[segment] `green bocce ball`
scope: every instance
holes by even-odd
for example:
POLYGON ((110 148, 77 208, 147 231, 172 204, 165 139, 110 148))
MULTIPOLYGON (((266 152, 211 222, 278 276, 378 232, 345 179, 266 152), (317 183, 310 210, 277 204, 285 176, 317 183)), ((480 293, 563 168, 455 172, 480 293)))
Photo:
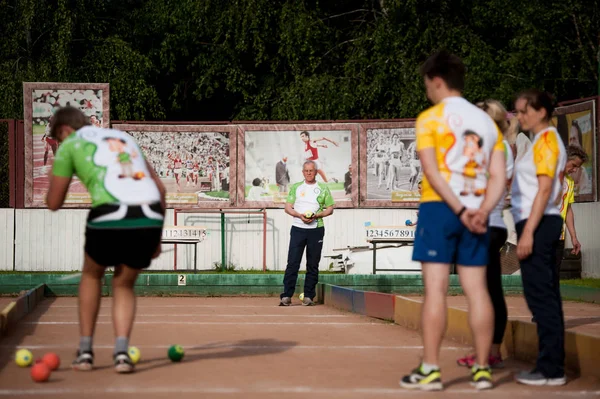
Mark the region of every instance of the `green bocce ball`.
POLYGON ((182 360, 184 356, 184 348, 179 345, 173 345, 169 348, 168 352, 168 356, 170 360, 174 362, 178 362, 182 360))

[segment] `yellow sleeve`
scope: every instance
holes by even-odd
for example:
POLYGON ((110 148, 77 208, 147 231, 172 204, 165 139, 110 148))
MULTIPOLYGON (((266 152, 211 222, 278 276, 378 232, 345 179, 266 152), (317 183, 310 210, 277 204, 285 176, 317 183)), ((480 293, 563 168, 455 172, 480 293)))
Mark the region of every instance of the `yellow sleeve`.
POLYGON ((568 183, 569 183, 567 199, 567 204, 571 204, 575 202, 574 193, 574 181, 571 179, 570 178, 568 183))
POLYGON ((551 179, 555 177, 559 154, 559 148, 555 133, 551 135, 551 132, 545 132, 536 142, 533 148, 533 152, 537 175, 548 175, 551 179))
POLYGON ((495 129, 496 127, 497 136, 497 140, 494 146, 493 151, 500 151, 505 152, 505 149, 503 141, 503 135, 496 124, 494 123, 495 129))
POLYGON ((435 148, 435 136, 440 123, 438 119, 434 117, 433 107, 429 109, 418 116, 416 123, 416 148, 418 152, 426 148, 435 148))

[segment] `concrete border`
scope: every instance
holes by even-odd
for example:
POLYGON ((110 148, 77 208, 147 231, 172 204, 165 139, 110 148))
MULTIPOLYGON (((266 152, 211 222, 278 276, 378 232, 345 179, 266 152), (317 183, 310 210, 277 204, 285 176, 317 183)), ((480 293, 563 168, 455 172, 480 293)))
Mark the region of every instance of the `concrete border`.
MULTIPOLYGON (((203 273, 195 274, 183 270, 180 274, 187 275, 185 287, 178 285, 178 273, 141 273, 135 285, 136 295, 140 296, 181 295, 215 296, 260 295, 277 295, 281 293, 283 282, 283 273, 272 274, 216 273, 203 273)), ((424 291, 421 275, 386 274, 368 275, 355 275, 322 273, 319 277, 320 282, 331 285, 369 292, 404 294, 420 294, 424 291)), ((0 273, 0 293, 13 294, 44 283, 47 287, 46 296, 77 296, 80 273, 63 274, 55 273, 35 272, 37 273, 0 273)), ((516 293, 522 292, 521 276, 503 276, 503 286, 507 292, 516 293)), ((108 273, 105 278, 102 287, 102 294, 110 296, 112 293, 112 274, 108 273)), ((457 294, 461 293, 459 280, 457 275, 450 276, 449 291, 457 294)), ((305 275, 300 273, 296 293, 302 292, 305 275)))
POLYGON ((45 297, 44 293, 45 291, 45 284, 41 284, 27 291, 21 295, 14 301, 10 302, 0 313, 0 338, 5 335, 15 324, 25 316, 33 311, 36 307, 45 297))
MULTIPOLYGON (((324 292, 339 293, 324 296, 324 304, 333 307, 382 319, 390 319, 400 326, 415 330, 421 330, 421 317, 422 301, 395 295, 359 291, 322 284, 324 292), (378 309, 370 311, 369 306, 378 309), (360 299, 354 299, 364 297, 364 301, 360 299), (389 317, 391 311, 392 317, 389 317)), ((567 369, 582 376, 600 378, 600 369, 597 365, 597 357, 600 352, 600 338, 581 333, 567 331, 565 335, 565 365, 567 369)), ((508 320, 502 350, 504 356, 535 363, 538 351, 537 327, 534 323, 516 320, 508 320)), ((469 345, 473 345, 468 319, 468 311, 456 308, 448 307, 447 329, 445 337, 461 343, 469 345)))

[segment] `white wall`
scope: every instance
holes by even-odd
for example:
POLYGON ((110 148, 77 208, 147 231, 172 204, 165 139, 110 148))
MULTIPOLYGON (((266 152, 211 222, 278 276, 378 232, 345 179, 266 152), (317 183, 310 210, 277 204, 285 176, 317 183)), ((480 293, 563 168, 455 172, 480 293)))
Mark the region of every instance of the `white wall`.
POLYGON ((80 270, 83 260, 82 252, 84 235, 84 230, 87 211, 81 210, 63 210, 54 213, 43 209, 16 209, 15 249, 15 271, 63 271, 80 270))
POLYGON ((0 209, 0 270, 6 270, 10 271, 13 270, 13 257, 14 221, 15 209, 0 209))
MULTIPOLYGON (((9 209, 0 211, 0 250, 0 269, 12 270, 13 211, 16 215, 15 250, 15 271, 67 271, 80 270, 83 260, 83 253, 86 210, 61 210, 55 213, 42 209, 9 209)), ((359 210, 337 209, 332 216, 325 219, 326 233, 322 255, 336 255, 334 248, 342 249, 348 246, 366 246, 364 225, 367 221, 378 226, 402 226, 406 219, 416 220, 416 210, 379 210, 373 209, 359 210)), ((226 245, 227 263, 232 263, 239 269, 262 269, 263 235, 262 215, 246 215, 226 214, 226 245)), ((212 269, 214 262, 221 262, 220 214, 194 214, 178 214, 178 224, 201 226, 207 227, 208 238, 198 245, 198 269, 212 269)), ((279 209, 267 210, 267 268, 271 270, 285 270, 291 218, 279 209)), ((177 245, 177 270, 193 269, 193 245, 177 245)), ((173 270, 174 262, 173 245, 163 245, 163 253, 151 266, 150 270, 173 270)), ((168 211, 166 225, 173 225, 173 211, 168 211)), ((323 259, 321 267, 329 264, 330 260, 323 259)))
MULTIPOLYGON (((63 210, 54 213, 40 209, 0 209, 0 270, 13 270, 13 230, 15 230, 15 271, 63 271, 80 270, 83 260, 84 231, 87 210, 63 210), (16 230, 13 222, 13 216, 16 220, 16 230)), ((351 246, 366 246, 364 222, 379 226, 403 226, 406 219, 416 220, 416 210, 364 209, 336 209, 332 216, 325 219, 326 233, 322 256, 341 254, 333 249, 342 249, 351 246)), ((262 216, 226 214, 226 244, 227 262, 236 265, 237 269, 262 269, 262 216)), ((574 204, 577 233, 583 248, 583 274, 587 277, 600 277, 600 240, 593 238, 600 234, 600 203, 574 204)), ((279 209, 267 210, 267 268, 271 270, 285 270, 291 218, 279 209)), ((178 215, 178 224, 205 226, 209 234, 206 240, 198 245, 198 269, 213 269, 213 263, 221 260, 220 214, 187 214, 178 215)), ((378 258, 384 268, 405 266, 409 256, 401 251, 395 249, 378 252, 378 258)), ((174 258, 173 245, 163 245, 163 253, 151 266, 150 270, 173 270, 174 258)), ((193 245, 177 245, 177 269, 193 269, 193 245)), ((167 215, 166 225, 173 225, 173 214, 170 210, 167 215)), ((331 260, 322 258, 321 269, 327 267, 331 260)), ((361 272, 369 272, 367 268, 360 268, 361 272)))
MULTIPOLYGON (((403 226, 406 219, 416 220, 416 210, 384 210, 368 209, 364 210, 336 209, 333 215, 325 219, 325 237, 322 255, 336 255, 342 253, 332 249, 343 249, 349 246, 367 246, 365 236, 365 222, 380 226, 403 226)), ((263 224, 262 215, 226 214, 226 263, 232 263, 239 269, 262 269, 263 261, 263 224)), ((269 209, 267 213, 267 248, 266 265, 269 270, 285 270, 286 264, 292 218, 280 209, 269 209)), ((198 246, 198 268, 209 269, 214 268, 214 262, 221 262, 221 231, 219 214, 178 214, 178 225, 206 226, 208 233, 207 239, 198 246)), ((178 245, 178 269, 193 269, 193 245, 178 245)), ((172 257, 168 267, 166 262, 160 264, 163 270, 172 265, 172 257)), ((321 268, 329 264, 330 260, 322 259, 321 268)), ((163 252, 169 251, 172 247, 164 245, 163 252)), ((159 259, 162 263, 163 254, 159 259)), ((153 265, 152 269, 160 267, 153 265)))
MULTIPOLYGON (((600 203, 577 203, 572 205, 575 218, 575 224, 577 236, 582 246, 582 277, 589 277, 600 278, 600 238, 600 203)), ((567 232, 565 246, 571 247, 570 237, 567 232)))

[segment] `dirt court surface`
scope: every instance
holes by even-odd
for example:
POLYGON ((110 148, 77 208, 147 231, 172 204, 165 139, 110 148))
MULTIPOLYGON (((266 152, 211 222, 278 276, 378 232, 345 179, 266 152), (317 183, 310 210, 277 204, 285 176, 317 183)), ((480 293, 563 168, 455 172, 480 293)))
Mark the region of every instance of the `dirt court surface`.
POLYGON ((326 306, 302 307, 295 297, 295 306, 278 308, 278 298, 139 298, 136 323, 130 344, 139 347, 143 355, 134 375, 118 375, 112 369, 113 336, 110 312, 111 298, 103 298, 94 344, 96 369, 91 372, 77 372, 70 369, 78 341, 77 299, 73 298, 47 298, 9 334, 0 340, 0 398, 41 397, 45 398, 199 398, 379 398, 402 397, 461 398, 465 397, 524 398, 540 395, 547 397, 600 397, 600 381, 588 378, 571 378, 566 386, 555 388, 518 386, 513 380, 514 372, 532 366, 507 359, 505 369, 495 372, 496 389, 478 393, 469 384, 468 370, 455 365, 455 358, 470 352, 470 348, 448 341, 444 342, 441 362, 445 391, 441 393, 410 392, 399 387, 398 380, 418 364, 422 350, 419 334, 396 325, 341 311, 326 306), (51 350, 60 355, 62 363, 47 383, 34 383, 30 378, 28 369, 19 368, 13 361, 13 354, 18 347, 30 348, 36 358, 51 350), (172 363, 165 355, 170 344, 180 344, 187 350, 182 363, 172 363))

